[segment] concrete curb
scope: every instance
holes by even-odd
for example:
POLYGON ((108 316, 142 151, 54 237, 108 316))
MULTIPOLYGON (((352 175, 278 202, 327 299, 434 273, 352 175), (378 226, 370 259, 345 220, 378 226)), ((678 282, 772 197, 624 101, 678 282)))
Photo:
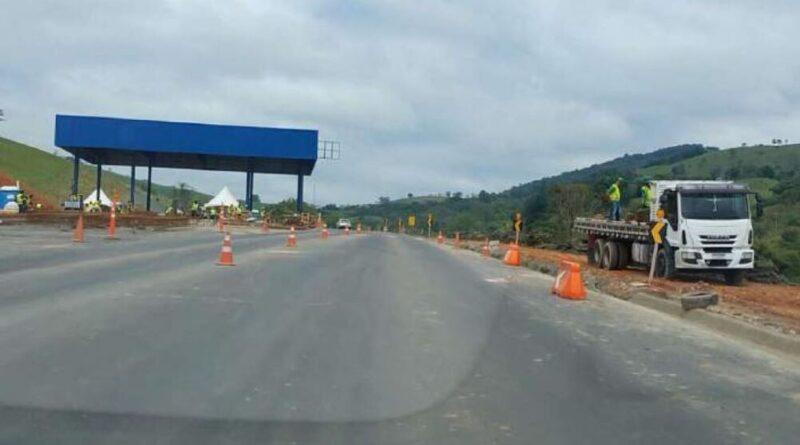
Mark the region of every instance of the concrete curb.
MULTIPOLYGON (((622 298, 598 289, 593 285, 587 282, 587 288, 593 288, 592 293, 639 305, 684 320, 700 325, 722 334, 753 343, 772 350, 800 358, 800 339, 743 322, 727 316, 702 309, 696 309, 685 311, 678 300, 673 301, 647 294, 646 292, 638 292, 628 299, 622 298)), ((546 267, 552 276, 555 271, 549 264, 545 267, 544 263, 523 262, 523 267, 540 272, 546 267)), ((469 246, 465 249, 479 254, 469 246)))
MULTIPOLYGON (((627 301, 685 320, 707 327, 717 332, 751 342, 770 349, 800 357, 800 340, 795 339, 790 336, 770 331, 724 315, 700 309, 684 311, 678 301, 670 301, 640 292, 635 294, 627 301)), ((615 298, 612 294, 604 294, 615 298)))

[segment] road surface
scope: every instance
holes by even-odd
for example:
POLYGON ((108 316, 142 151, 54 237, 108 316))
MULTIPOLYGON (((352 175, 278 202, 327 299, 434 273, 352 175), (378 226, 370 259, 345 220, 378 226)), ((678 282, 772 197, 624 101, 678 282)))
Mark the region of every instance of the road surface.
POLYGON ((325 444, 738 443, 795 443, 800 434, 800 373, 796 362, 631 304, 596 294, 583 302, 564 301, 549 295, 550 278, 529 270, 511 268, 469 252, 394 234, 338 235, 321 241, 315 233, 300 234, 297 249, 285 248, 285 234, 233 234, 235 267, 215 266, 221 235, 197 230, 155 233, 122 231, 120 241, 104 241, 100 232, 90 232, 84 245, 71 245, 68 231, 0 226, 0 388, 0 443, 272 443, 325 444))

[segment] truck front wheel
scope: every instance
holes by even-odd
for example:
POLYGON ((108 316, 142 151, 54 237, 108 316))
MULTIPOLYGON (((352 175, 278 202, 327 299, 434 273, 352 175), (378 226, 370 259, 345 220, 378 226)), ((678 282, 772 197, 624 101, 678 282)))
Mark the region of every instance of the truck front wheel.
POLYGON ((656 259, 655 275, 659 277, 670 278, 675 275, 675 268, 674 255, 671 248, 665 245, 658 251, 656 259))
POLYGON ((744 274, 745 276, 744 270, 730 270, 724 272, 725 281, 728 285, 739 286, 743 284, 744 278, 744 274))

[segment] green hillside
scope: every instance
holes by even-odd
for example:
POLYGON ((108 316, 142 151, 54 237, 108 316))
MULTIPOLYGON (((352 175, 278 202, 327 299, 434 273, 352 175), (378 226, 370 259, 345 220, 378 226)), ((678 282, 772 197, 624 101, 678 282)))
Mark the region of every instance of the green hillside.
MULTIPOLYGON (((26 192, 34 194, 34 201, 43 200, 53 208, 57 208, 70 193, 72 178, 72 161, 8 139, 0 137, 0 185, 12 184, 19 180, 26 192)), ((151 203, 153 210, 162 210, 178 197, 207 201, 211 196, 194 191, 182 192, 176 187, 152 184, 151 203)), ((111 197, 114 191, 118 191, 122 201, 127 201, 129 196, 130 178, 104 169, 102 177, 102 189, 111 197)), ((85 195, 94 190, 96 182, 96 167, 83 163, 80 170, 79 192, 85 195)), ((137 206, 143 208, 146 197, 146 180, 137 180, 135 194, 137 206)))
POLYGON ((459 232, 466 236, 490 236, 501 239, 510 237, 512 214, 518 211, 522 212, 525 224, 523 241, 529 244, 568 248, 575 242, 570 225, 576 216, 603 214, 607 211, 601 196, 615 177, 623 176, 623 203, 628 212, 633 212, 639 205, 637 191, 642 181, 649 179, 730 179, 747 184, 764 199, 765 217, 755 221, 757 266, 763 270, 779 272, 791 281, 800 282, 800 172, 800 145, 740 147, 722 150, 694 144, 663 148, 647 154, 625 156, 600 164, 527 183, 499 193, 481 192, 474 196, 464 197, 459 192, 435 200, 411 197, 393 201, 383 198, 376 204, 340 207, 332 205, 322 209, 329 223, 340 217, 351 217, 368 225, 379 226, 386 220, 394 231, 399 219, 406 221, 407 215, 417 215, 418 231, 426 230, 425 214, 434 214, 434 231, 459 232))

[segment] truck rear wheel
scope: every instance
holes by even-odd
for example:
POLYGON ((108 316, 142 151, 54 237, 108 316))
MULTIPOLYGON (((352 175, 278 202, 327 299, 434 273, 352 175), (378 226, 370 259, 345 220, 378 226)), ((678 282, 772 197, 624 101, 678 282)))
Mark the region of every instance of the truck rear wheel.
POLYGON ((592 251, 594 258, 594 264, 601 268, 605 268, 603 260, 603 255, 604 247, 607 242, 601 239, 596 239, 592 251))
POLYGON ((611 270, 615 270, 619 268, 619 246, 617 242, 613 241, 610 241, 605 243, 603 251, 603 264, 605 268, 611 270))
POLYGON ((586 253, 587 257, 587 263, 590 265, 597 265, 596 247, 598 242, 599 241, 595 240, 588 244, 586 253))
POLYGON ((743 284, 744 279, 744 275, 745 275, 743 270, 730 270, 724 272, 725 282, 729 285, 739 286, 743 284))

